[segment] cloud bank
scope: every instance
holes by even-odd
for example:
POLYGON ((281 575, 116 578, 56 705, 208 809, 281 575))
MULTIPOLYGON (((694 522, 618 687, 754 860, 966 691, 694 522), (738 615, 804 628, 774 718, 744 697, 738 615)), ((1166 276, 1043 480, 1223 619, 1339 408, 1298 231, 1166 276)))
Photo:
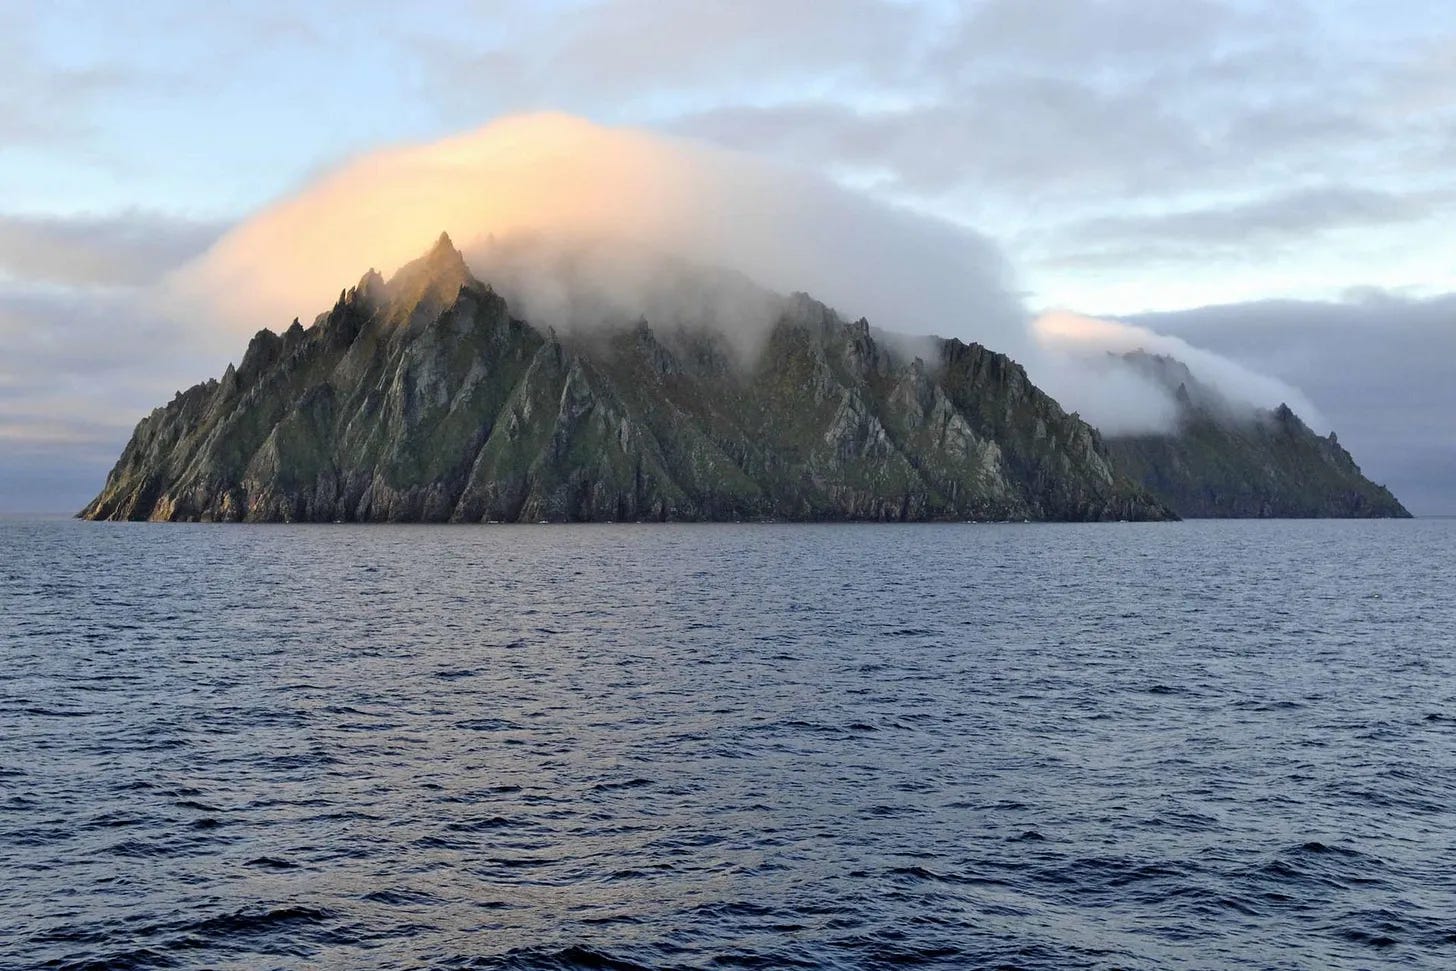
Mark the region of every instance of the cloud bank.
POLYGON ((866 316, 882 331, 972 339, 1022 360, 1036 382, 1109 434, 1169 430, 1176 414, 1168 391, 1107 354, 1139 349, 1174 355, 1236 403, 1267 408, 1284 401, 1312 418, 1314 408, 1295 389, 1177 339, 1126 325, 1058 313, 1031 322, 998 249, 973 231, 868 200, 803 173, 678 139, 601 126, 557 113, 504 119, 477 131, 429 144, 391 149, 361 157, 225 234, 203 257, 181 269, 168 283, 169 299, 195 317, 220 320, 235 334, 311 316, 368 266, 391 270, 419 255, 442 229, 450 233, 478 276, 500 289, 521 315, 539 325, 571 328, 594 323, 592 317, 707 318, 722 328, 753 331, 769 321, 771 311, 749 282, 779 293, 805 290, 851 317, 866 316), (694 276, 672 270, 689 263, 743 275, 694 276))
MULTIPOLYGON (((237 332, 308 318, 371 265, 388 272, 419 255, 442 230, 448 232, 481 278, 493 283, 491 269, 525 278, 517 261, 502 261, 490 238, 558 240, 591 251, 591 259, 554 280, 561 292, 590 280, 614 311, 647 310, 659 282, 633 254, 656 251, 680 261, 733 270, 776 292, 807 291, 853 316, 866 315, 884 329, 918 334, 975 331, 992 344, 1025 346, 1024 316, 999 249, 971 231, 880 205, 813 177, 764 164, 749 157, 641 132, 603 127, 561 114, 537 114, 504 119, 472 133, 425 145, 392 149, 364 156, 242 224, 168 282, 169 295, 179 307, 199 306, 237 332), (614 263, 603 255, 615 248, 623 257, 614 263)), ((551 295, 549 274, 539 273, 532 286, 519 288, 528 305, 516 309, 540 324, 559 325, 566 294, 551 295)))
POLYGON ((1115 356, 1137 351, 1173 357, 1185 365, 1199 382, 1217 389, 1235 410, 1269 409, 1281 403, 1289 405, 1311 428, 1328 430, 1324 419, 1314 404, 1296 387, 1175 336, 1159 333, 1145 326, 1054 310, 1035 319, 1031 329, 1043 354, 1039 355, 1038 384, 1066 405, 1080 411, 1084 418, 1108 434, 1154 433, 1171 429, 1177 411, 1166 389, 1115 356))

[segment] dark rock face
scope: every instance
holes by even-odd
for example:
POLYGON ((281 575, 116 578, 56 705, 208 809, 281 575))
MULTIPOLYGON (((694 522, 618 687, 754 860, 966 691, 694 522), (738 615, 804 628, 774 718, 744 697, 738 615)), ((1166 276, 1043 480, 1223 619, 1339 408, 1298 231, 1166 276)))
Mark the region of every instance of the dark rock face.
POLYGON ((1174 519, 1166 507, 1115 471, 1098 433, 1032 385, 1019 365, 976 344, 935 340, 927 362, 895 351, 863 322, 848 323, 803 294, 785 300, 763 348, 747 359, 714 332, 677 325, 658 331, 643 322, 565 338, 512 317, 503 299, 474 279, 445 237, 387 283, 372 271, 311 326, 255 335, 239 367, 181 394, 141 421, 101 493, 81 514, 85 518, 211 521, 512 521, 707 520, 1174 519))
POLYGON ((1177 434, 1110 437, 1106 442, 1117 468, 1186 518, 1404 518, 1410 515, 1387 489, 1368 480, 1332 432, 1327 438, 1316 434, 1285 404, 1272 411, 1242 414, 1210 388, 1198 383, 1184 365, 1172 359, 1138 352, 1126 357, 1174 391, 1179 407, 1177 434))

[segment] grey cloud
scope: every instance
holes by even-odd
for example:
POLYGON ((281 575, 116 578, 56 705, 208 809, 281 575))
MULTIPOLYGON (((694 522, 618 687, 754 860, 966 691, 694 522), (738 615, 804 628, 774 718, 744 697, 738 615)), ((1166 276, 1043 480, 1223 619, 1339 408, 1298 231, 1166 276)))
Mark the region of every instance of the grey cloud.
POLYGON ((20 446, 0 441, 0 515, 70 515, 82 508, 99 490, 115 460, 116 452, 99 449, 80 449, 73 447, 20 446))
POLYGON ((205 375, 220 373, 223 362, 195 333, 153 315, 130 292, 74 288, 9 286, 0 288, 0 512, 73 513, 97 490, 137 421, 157 405, 205 375))
POLYGON ((189 221, 144 212, 98 217, 37 217, 0 214, 0 274, 17 279, 72 285, 131 286, 153 283, 163 274, 205 250, 218 237, 224 227, 216 223, 189 221))
POLYGON ((517 7, 507 14, 493 8, 480 14, 476 23, 494 28, 507 21, 512 27, 505 38, 480 43, 476 36, 499 31, 456 31, 447 36, 414 36, 422 70, 433 80, 429 88, 438 99, 478 111, 483 79, 491 91, 508 92, 510 109, 553 107, 598 114, 604 104, 615 114, 634 104, 652 113, 673 112, 672 103, 714 100, 729 91, 736 100, 787 85, 800 89, 887 83, 907 70, 904 57, 924 29, 925 13, 920 8, 877 0, 845 0, 829 4, 816 0, 599 0, 582 4, 565 16, 548 19, 517 7))
POLYGON ((1336 302, 1270 301, 1209 307, 1136 317, 1135 321, 1258 367, 1303 389, 1321 410, 1367 474, 1387 484, 1417 514, 1456 514, 1456 375, 1456 293, 1417 301, 1368 291, 1358 299, 1336 302))
POLYGON ((1080 70, 1108 68, 1124 70, 1140 59, 1163 60, 1201 49, 1228 37, 1244 18, 1233 5, 1205 0, 1181 0, 1175 3, 1148 3, 1143 0, 1104 0, 1092 4, 1083 0, 990 0, 979 4, 968 4, 961 23, 935 60, 936 66, 973 68, 986 62, 1034 63, 1043 67, 1077 65, 1080 70))
POLYGON ((1171 96, 1161 79, 1124 85, 1046 73, 1015 72, 970 81, 953 90, 888 108, 868 108, 827 100, 720 106, 678 116, 664 123, 671 129, 747 151, 772 153, 805 164, 885 174, 886 186, 909 197, 999 198, 1006 207, 1052 201, 1065 208, 1111 211, 1137 204, 1152 205, 1210 192, 1250 192, 1254 187, 1291 182, 1290 168, 1302 168, 1304 176, 1347 175, 1347 167, 1330 163, 1324 152, 1337 159, 1365 152, 1375 135, 1370 124, 1353 112, 1292 103, 1255 107, 1221 92, 1217 109, 1194 107, 1199 95, 1190 93, 1186 104, 1171 96))
MULTIPOLYGON (((1203 236, 1217 228, 1194 213, 1216 201, 1274 192, 1263 212, 1238 212, 1228 223, 1286 213, 1301 221, 1347 219, 1389 225, 1425 215, 1418 200, 1397 200, 1391 190, 1421 173, 1420 183, 1447 187, 1453 182, 1438 162, 1456 141, 1456 123, 1391 115, 1389 97, 1407 63, 1386 48, 1332 47, 1315 10, 1298 4, 1083 2, 1079 0, 994 0, 962 5, 959 23, 936 41, 911 31, 896 58, 904 73, 879 78, 881 98, 851 102, 833 94, 746 103, 731 99, 667 120, 676 130, 751 151, 770 152, 808 165, 832 167, 879 191, 975 220, 990 213, 1045 239, 1056 220, 1107 217, 1109 229, 1129 211, 1175 211, 1160 242, 1164 260, 1179 258, 1170 249, 1194 228, 1203 236)), ((1101 262, 1136 273, 1142 250, 1102 254, 1101 262)), ((1138 235, 1147 241, 1158 226, 1148 223, 1138 235)), ((1448 194, 1428 197, 1450 211, 1448 194)), ((1252 211, 1258 202, 1235 203, 1252 211)))
POLYGON ((1140 253, 1146 256, 1146 244, 1160 245, 1166 255, 1206 256, 1210 247, 1232 246, 1242 251, 1254 244, 1270 240, 1297 239, 1307 243, 1310 235, 1333 230, 1406 222, 1427 217, 1436 206, 1449 202, 1447 194, 1419 192, 1397 193, 1350 186, 1322 186, 1183 210, 1143 215, 1105 215, 1061 227, 1050 232, 1071 244, 1094 244, 1097 252, 1111 251, 1116 258, 1130 260, 1140 253), (1124 249, 1128 243, 1138 244, 1139 250, 1124 249))
POLYGON ((0 95, 0 157, 18 148, 52 147, 77 141, 92 133, 91 113, 102 97, 136 83, 147 75, 131 67, 106 63, 74 65, 49 63, 38 54, 45 47, 34 38, 37 10, 20 4, 0 7, 0 95))
POLYGON ((1082 195, 1091 191, 1133 192, 1150 184, 1190 178, 1206 154, 1198 133, 1163 111, 1142 93, 1106 91, 1076 81, 1040 76, 983 82, 964 90, 955 103, 938 102, 897 109, 865 110, 828 103, 796 103, 765 108, 724 108, 681 117, 670 124, 674 130, 745 150, 774 152, 807 164, 826 163, 889 175, 886 186, 909 196, 980 195, 990 192, 1029 194, 1040 199, 1082 195))
POLYGON ((57 380, 107 378, 115 371, 133 369, 152 361, 165 363, 191 343, 191 335, 163 317, 151 314, 136 294, 124 291, 99 291, 83 288, 18 286, 0 287, 0 343, 6 351, 0 359, 0 387, 34 383, 48 385, 57 380))
POLYGON ((0 157, 20 147, 47 144, 70 139, 85 129, 74 112, 65 110, 68 104, 84 94, 85 87, 73 73, 48 71, 35 62, 24 37, 18 32, 16 12, 0 16, 0 64, 4 64, 4 84, 0 84, 0 157))
MULTIPOLYGON (((810 71, 857 75, 875 72, 872 58, 888 53, 903 42, 913 11, 875 0, 843 0, 831 5, 818 0, 774 0, 770 3, 735 0, 615 0, 587 5, 562 49, 564 63, 554 68, 578 69, 590 81, 614 86, 646 79, 656 85, 665 77, 706 80, 723 69, 769 70, 779 75, 810 71)), ((751 75, 733 78, 737 83, 752 82, 751 75)))

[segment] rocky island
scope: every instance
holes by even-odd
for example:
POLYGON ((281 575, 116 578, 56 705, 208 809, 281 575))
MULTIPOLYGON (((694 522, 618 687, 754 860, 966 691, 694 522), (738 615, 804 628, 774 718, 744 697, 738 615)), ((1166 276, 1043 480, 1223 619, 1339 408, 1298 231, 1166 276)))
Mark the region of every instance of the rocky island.
POLYGON ((1183 421, 1175 434, 1109 440, 1036 387, 1018 363, 978 344, 929 337, 910 348, 801 294, 774 298, 772 326, 749 354, 713 327, 642 319, 562 334, 517 318, 496 290, 476 279, 446 235, 386 281, 372 269, 308 328, 296 320, 283 334, 260 330, 235 368, 183 392, 140 422, 102 490, 79 516, 107 520, 307 522, 733 521, 1162 520, 1188 516, 1404 516, 1393 495, 1366 480, 1335 439, 1316 436, 1287 410, 1232 422, 1178 362, 1146 356, 1141 365, 1176 385, 1183 421))
POLYGON ((100 493, 80 515, 90 519, 213 521, 511 522, 673 520, 1152 520, 1176 518, 1172 510, 1116 469, 1099 433, 1034 386, 1017 363, 977 344, 935 339, 928 360, 899 351, 862 321, 850 322, 804 294, 783 298, 761 348, 746 357, 712 329, 641 321, 564 336, 515 317, 502 297, 475 277, 444 234, 428 253, 386 280, 372 270, 311 325, 257 333, 237 368, 186 391, 142 420, 100 493))

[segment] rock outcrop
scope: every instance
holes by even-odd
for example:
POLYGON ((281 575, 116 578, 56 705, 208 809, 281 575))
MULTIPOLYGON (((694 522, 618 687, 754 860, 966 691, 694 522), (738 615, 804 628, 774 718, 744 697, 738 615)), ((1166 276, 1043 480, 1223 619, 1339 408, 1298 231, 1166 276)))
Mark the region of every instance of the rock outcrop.
POLYGON ((99 496, 80 514, 86 518, 210 521, 571 521, 788 519, 793 520, 1082 520, 1174 518, 1166 506, 1116 470, 1098 433, 1034 386, 1018 364, 979 345, 952 340, 926 342, 921 358, 898 350, 862 320, 850 323, 804 294, 784 299, 762 345, 746 354, 714 330, 667 321, 627 323, 564 336, 513 317, 503 298, 473 276, 444 236, 429 253, 385 281, 373 270, 312 325, 256 334, 237 368, 186 391, 141 421, 99 496))
POLYGON ((1125 356, 1144 372, 1173 392, 1178 405, 1177 430, 1169 434, 1110 437, 1106 443, 1118 469, 1141 484, 1184 518, 1358 518, 1409 517, 1409 513, 1386 488, 1367 479, 1333 433, 1322 437, 1311 430, 1286 404, 1273 410, 1255 411, 1232 404, 1207 385, 1200 384, 1183 364, 1169 357, 1139 352, 1125 356))

